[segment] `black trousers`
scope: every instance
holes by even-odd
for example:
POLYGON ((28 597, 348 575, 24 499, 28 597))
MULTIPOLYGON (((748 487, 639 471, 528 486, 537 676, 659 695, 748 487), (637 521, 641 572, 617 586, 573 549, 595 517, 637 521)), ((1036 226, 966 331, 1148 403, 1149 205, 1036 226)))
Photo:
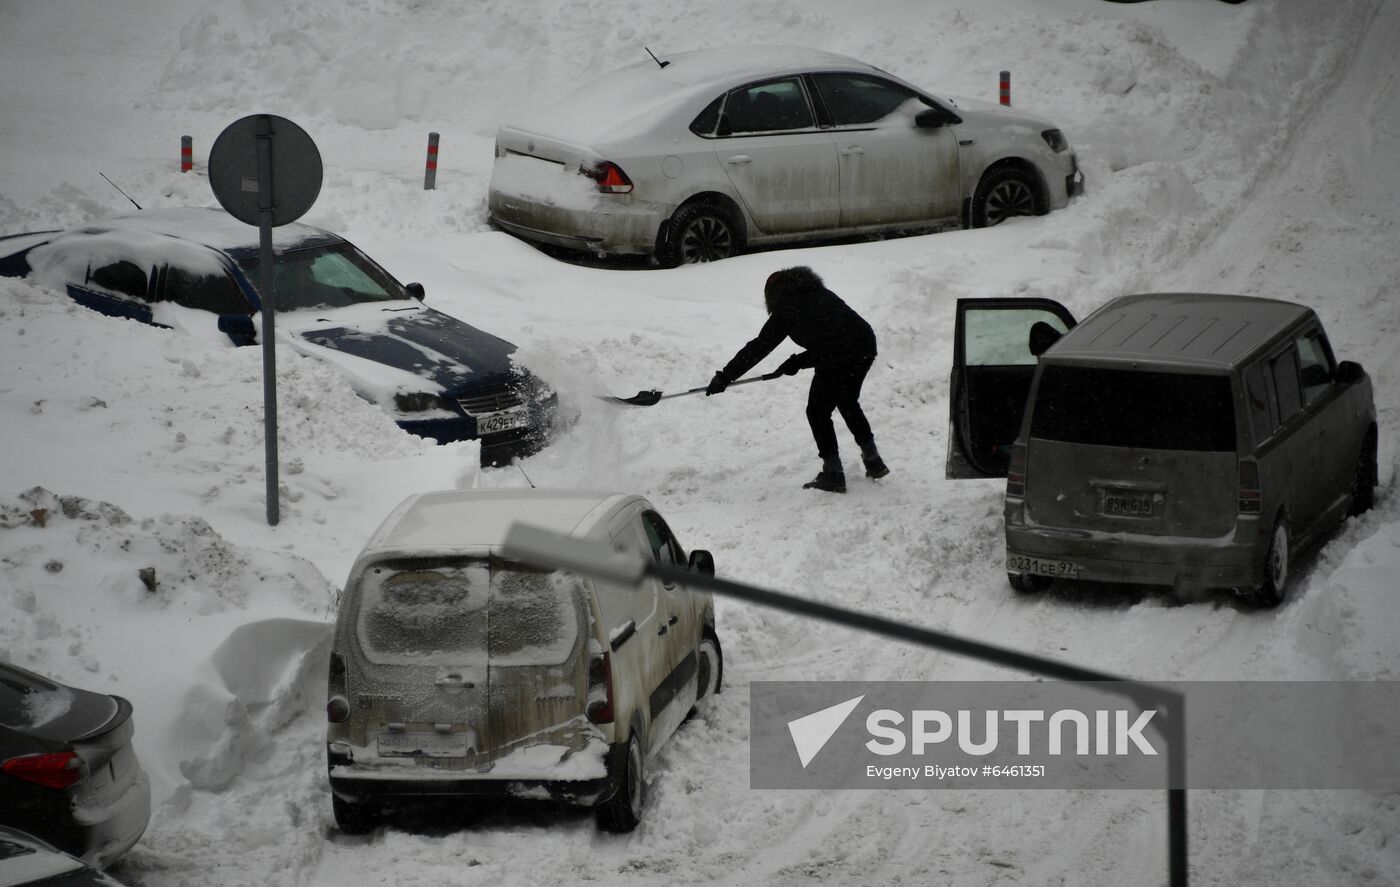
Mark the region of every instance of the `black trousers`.
POLYGON ((859 356, 839 365, 816 367, 811 384, 806 412, 819 455, 823 460, 839 458, 839 451, 832 415, 833 411, 839 411, 856 442, 864 451, 873 444, 873 432, 858 401, 864 380, 873 364, 874 354, 867 356, 859 356))

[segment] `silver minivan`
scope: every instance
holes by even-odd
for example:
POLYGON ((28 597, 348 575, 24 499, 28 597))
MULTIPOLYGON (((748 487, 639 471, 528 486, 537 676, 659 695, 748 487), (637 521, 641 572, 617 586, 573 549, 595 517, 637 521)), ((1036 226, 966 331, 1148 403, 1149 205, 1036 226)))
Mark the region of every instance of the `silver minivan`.
POLYGON ((1110 301, 1080 323, 1057 301, 1030 298, 958 300, 951 386, 948 477, 1007 477, 1005 504, 1006 568, 1013 588, 1030 593, 1056 578, 1171 586, 1181 591, 1226 587, 1266 607, 1282 601, 1294 552, 1324 535, 1346 516, 1369 509, 1377 482, 1377 420, 1370 379, 1356 362, 1337 362, 1318 317, 1307 307, 1282 301, 1233 295, 1174 293, 1125 296, 1110 301))
POLYGON ((641 496, 590 492, 513 489, 438 492, 412 496, 392 512, 355 561, 340 602, 328 683, 328 764, 335 819, 345 833, 365 833, 396 807, 429 800, 479 801, 507 797, 547 799, 594 807, 599 827, 617 832, 634 829, 642 814, 646 765, 696 706, 721 688, 722 658, 711 595, 647 578, 638 588, 531 568, 500 556, 502 540, 515 521, 644 553, 658 561, 713 575, 713 559, 706 551, 685 552, 655 508, 641 496))

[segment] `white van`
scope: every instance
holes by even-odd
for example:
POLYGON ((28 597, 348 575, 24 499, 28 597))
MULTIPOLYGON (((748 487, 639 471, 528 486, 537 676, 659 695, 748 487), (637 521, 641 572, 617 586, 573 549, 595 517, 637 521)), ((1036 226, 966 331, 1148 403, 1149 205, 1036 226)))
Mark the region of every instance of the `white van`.
POLYGON ((641 496, 593 492, 512 489, 438 492, 412 496, 395 509, 371 538, 350 572, 340 604, 329 673, 327 742, 329 775, 336 823, 346 833, 364 833, 395 807, 419 801, 500 797, 545 798, 594 807, 599 827, 619 832, 636 828, 643 808, 645 764, 701 700, 721 690, 722 660, 711 595, 647 578, 636 588, 531 568, 501 557, 501 544, 509 527, 517 521, 609 544, 713 575, 713 558, 703 550, 687 555, 654 507, 641 496))

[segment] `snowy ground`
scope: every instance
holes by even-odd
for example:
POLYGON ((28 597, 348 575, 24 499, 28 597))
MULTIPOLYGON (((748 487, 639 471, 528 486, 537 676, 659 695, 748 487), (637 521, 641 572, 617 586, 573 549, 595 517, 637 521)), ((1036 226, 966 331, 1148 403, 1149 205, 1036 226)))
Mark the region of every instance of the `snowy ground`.
MULTIPOLYGON (((1145 679, 1394 679, 1400 671, 1400 501, 1394 493, 1400 420, 1400 60, 1400 9, 1385 0, 1168 0, 1123 6, 1090 0, 752 0, 546 0, 435 4, 404 0, 224 0, 125 4, 0 2, 0 234, 65 226, 130 207, 96 172, 105 172, 145 206, 214 203, 202 170, 217 132, 248 112, 280 112, 307 127, 324 154, 326 183, 307 221, 343 232, 405 280, 423 281, 431 304, 520 343, 523 358, 584 411, 573 432, 523 466, 539 486, 614 488, 650 496, 688 546, 712 549, 723 574, 1145 679), (943 481, 952 306, 958 296, 1044 295, 1082 314, 1121 292, 1176 289, 1232 291, 1306 301, 1320 312, 1338 353, 1372 373, 1382 425, 1379 505, 1305 559, 1290 598, 1274 613, 1242 609, 1220 598, 1179 607, 1158 596, 1015 598, 1001 569, 1000 483, 943 481), (992 99, 999 69, 1012 69, 1014 102, 1057 121, 1077 148, 1090 191, 1062 212, 989 230, 751 255, 712 266, 653 271, 564 265, 486 226, 484 200, 495 126, 522 103, 551 101, 580 79, 642 56, 736 42, 804 44, 850 53, 938 91, 992 99), (876 327, 882 352, 867 384, 867 409, 893 474, 878 485, 854 478, 847 497, 817 497, 799 487, 818 468, 802 415, 803 381, 789 379, 635 411, 605 407, 591 395, 699 385, 759 328, 762 279, 778 266, 809 263, 876 327), (420 190, 427 131, 443 133, 438 191, 420 190), (195 137, 196 173, 177 173, 179 135, 195 137)), ((322 755, 324 660, 337 588, 370 530, 405 494, 434 488, 523 485, 518 469, 477 470, 474 444, 435 448, 404 435, 325 366, 281 353, 283 523, 263 523, 260 356, 97 315, 26 283, 0 279, 0 655, 67 681, 128 696, 136 706, 138 754, 153 777, 156 811, 148 833, 117 872, 131 884, 556 883, 1163 884, 1165 817, 1160 792, 761 792, 748 789, 748 683, 766 679, 1010 679, 1009 673, 720 600, 729 689, 663 751, 644 826, 629 837, 600 836, 585 813, 523 809, 347 839, 332 826, 322 755), (151 565, 160 583, 149 593, 136 572, 151 565)), ((1202 884, 1400 884, 1400 798, 1374 792, 1193 792, 1190 807, 1192 878, 1202 884)))

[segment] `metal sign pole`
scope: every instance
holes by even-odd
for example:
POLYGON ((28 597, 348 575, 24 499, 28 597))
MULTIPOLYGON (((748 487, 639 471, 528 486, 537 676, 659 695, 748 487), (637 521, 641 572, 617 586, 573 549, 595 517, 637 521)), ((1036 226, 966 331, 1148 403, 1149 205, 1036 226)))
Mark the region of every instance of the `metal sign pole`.
POLYGON ((276 299, 272 234, 273 221, 272 152, 273 135, 269 115, 259 115, 256 123, 259 233, 259 289, 263 295, 261 308, 262 324, 266 482, 266 511, 268 525, 275 526, 280 522, 278 460, 275 343, 275 305, 276 299))

